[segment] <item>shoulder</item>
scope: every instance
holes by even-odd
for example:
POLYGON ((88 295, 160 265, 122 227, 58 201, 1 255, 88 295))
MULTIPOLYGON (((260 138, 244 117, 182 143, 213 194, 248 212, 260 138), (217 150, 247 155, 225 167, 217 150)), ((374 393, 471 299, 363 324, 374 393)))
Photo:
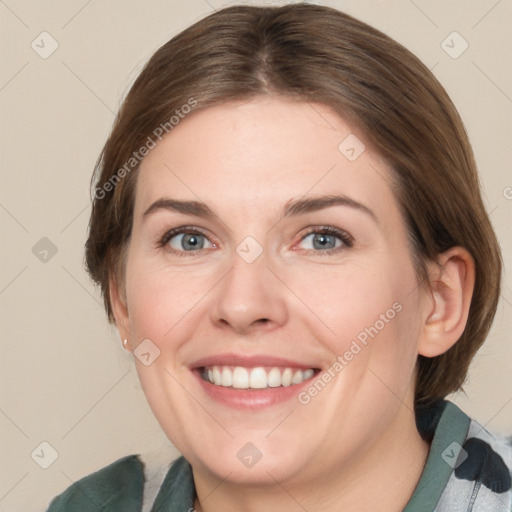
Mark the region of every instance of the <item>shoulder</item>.
POLYGON ((453 471, 445 490, 436 510, 448 510, 456 504, 461 506, 460 510, 466 510, 465 506, 471 504, 473 512, 502 511, 512 511, 512 438, 499 435, 488 431, 475 420, 471 420, 464 440, 459 447, 457 460, 453 465, 453 471))
POLYGON ((467 437, 462 447, 463 451, 460 463, 455 469, 455 477, 470 481, 478 481, 491 491, 500 494, 511 491, 512 483, 511 475, 512 469, 512 437, 505 437, 488 431, 476 421, 472 420, 467 437))
POLYGON ((144 454, 126 456, 91 474, 80 479, 51 501, 47 512, 138 512, 150 510, 155 502, 159 509, 172 509, 176 505, 185 510, 192 507, 195 490, 191 467, 189 463, 173 449, 166 445, 155 451, 144 454), (182 504, 188 504, 185 508, 182 504))
POLYGON ((141 512, 142 498, 145 479, 143 465, 137 455, 131 455, 122 458, 99 470, 77 481, 51 502, 47 512, 63 512, 67 511, 90 512, 121 510, 125 512, 141 512))

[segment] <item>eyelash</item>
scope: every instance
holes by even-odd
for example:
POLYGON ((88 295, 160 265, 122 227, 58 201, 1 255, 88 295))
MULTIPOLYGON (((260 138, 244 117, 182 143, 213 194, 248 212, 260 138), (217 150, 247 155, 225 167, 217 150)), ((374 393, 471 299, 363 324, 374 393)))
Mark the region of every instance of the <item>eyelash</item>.
POLYGON ((306 234, 302 235, 300 241, 302 241, 308 236, 312 234, 326 234, 331 235, 338 238, 344 244, 340 247, 337 247, 329 249, 319 250, 311 250, 316 254, 323 255, 327 255, 338 252, 345 249, 353 247, 354 241, 353 237, 347 232, 331 226, 322 226, 310 229, 306 234))
MULTIPOLYGON (((322 250, 310 250, 317 254, 331 254, 347 248, 351 248, 354 243, 353 237, 347 232, 331 226, 320 226, 311 229, 301 236, 300 240, 301 242, 307 237, 312 234, 328 234, 336 237, 344 244, 340 247, 322 250)), ((157 247, 166 249, 170 252, 179 256, 191 256, 194 252, 199 253, 203 250, 193 251, 177 251, 167 247, 168 242, 175 236, 181 234, 187 234, 200 235, 205 237, 209 240, 208 236, 196 227, 188 226, 182 226, 180 227, 166 231, 163 236, 159 237, 158 236, 157 247)), ((209 241, 214 245, 218 245, 213 242, 209 241)))
MULTIPOLYGON (((208 236, 203 232, 196 227, 188 226, 181 226, 181 227, 169 230, 164 233, 164 235, 158 238, 157 245, 160 248, 166 249, 169 252, 184 257, 193 255, 194 252, 198 253, 203 251, 177 251, 167 246, 168 242, 175 236, 181 234, 188 234, 199 235, 203 236, 209 240, 208 236)), ((213 241, 213 245, 216 245, 213 241)))

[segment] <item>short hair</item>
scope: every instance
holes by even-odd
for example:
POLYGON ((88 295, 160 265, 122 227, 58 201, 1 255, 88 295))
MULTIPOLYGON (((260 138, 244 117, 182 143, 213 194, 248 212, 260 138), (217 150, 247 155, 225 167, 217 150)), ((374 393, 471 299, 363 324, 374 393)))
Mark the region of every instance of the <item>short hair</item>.
POLYGON ((259 95, 271 95, 327 105, 361 132, 392 170, 395 192, 408 231, 418 283, 428 283, 426 264, 451 247, 463 246, 474 258, 476 278, 467 324, 459 341, 443 354, 430 358, 418 356, 415 407, 428 404, 460 388, 465 380, 470 362, 487 335, 495 314, 500 293, 501 257, 497 240, 483 204, 474 156, 463 124, 456 109, 444 89, 425 65, 407 49, 381 32, 335 9, 308 3, 273 7, 233 6, 215 12, 181 32, 156 51, 133 84, 120 109, 109 137, 98 160, 92 179, 94 193, 86 251, 86 267, 92 279, 100 286, 109 322, 114 320, 110 297, 110 277, 120 286, 123 281, 125 256, 131 233, 137 175, 141 156, 133 153, 152 142, 164 127, 168 133, 186 104, 198 110, 236 100, 248 101, 259 95))

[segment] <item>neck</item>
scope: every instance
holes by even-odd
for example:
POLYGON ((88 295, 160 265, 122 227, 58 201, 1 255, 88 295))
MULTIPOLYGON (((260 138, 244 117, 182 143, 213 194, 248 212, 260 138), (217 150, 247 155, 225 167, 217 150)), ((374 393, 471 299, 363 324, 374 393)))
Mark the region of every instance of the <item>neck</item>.
POLYGON ((338 467, 324 467, 322 472, 316 472, 315 477, 302 480, 275 481, 271 484, 247 485, 212 479, 201 472, 194 471, 194 478, 198 496, 193 507, 198 512, 233 512, 242 510, 252 512, 264 510, 270 512, 297 511, 322 512, 374 510, 377 505, 380 512, 395 512, 403 510, 410 498, 421 476, 428 454, 429 446, 418 433, 413 412, 406 407, 401 407, 400 413, 394 422, 377 442, 352 458, 351 462, 338 467))

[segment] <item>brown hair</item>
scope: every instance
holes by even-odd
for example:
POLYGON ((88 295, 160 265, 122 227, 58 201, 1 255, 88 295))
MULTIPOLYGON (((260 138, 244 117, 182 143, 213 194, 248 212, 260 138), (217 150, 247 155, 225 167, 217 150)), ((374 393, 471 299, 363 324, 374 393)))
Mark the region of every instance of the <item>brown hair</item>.
POLYGON ((182 115, 183 106, 196 101, 197 110, 232 100, 243 100, 255 95, 270 94, 328 105, 360 130, 395 172, 397 197, 407 223, 416 263, 419 282, 426 282, 426 261, 435 261, 437 255, 454 246, 465 247, 475 260, 476 280, 467 326, 459 341, 447 352, 435 358, 419 357, 415 405, 426 404, 460 388, 464 381, 471 359, 486 337, 495 313, 500 292, 501 260, 498 244, 482 201, 474 158, 462 121, 445 91, 432 74, 414 55, 383 33, 337 10, 316 5, 298 4, 278 7, 234 6, 215 12, 174 37, 153 55, 131 88, 118 114, 110 136, 98 160, 93 179, 95 189, 86 250, 86 264, 91 277, 101 288, 109 321, 114 321, 110 300, 109 278, 114 277, 119 284, 123 278, 123 258, 130 239, 138 163, 134 153, 154 138, 159 125, 172 129, 170 118, 182 115))

